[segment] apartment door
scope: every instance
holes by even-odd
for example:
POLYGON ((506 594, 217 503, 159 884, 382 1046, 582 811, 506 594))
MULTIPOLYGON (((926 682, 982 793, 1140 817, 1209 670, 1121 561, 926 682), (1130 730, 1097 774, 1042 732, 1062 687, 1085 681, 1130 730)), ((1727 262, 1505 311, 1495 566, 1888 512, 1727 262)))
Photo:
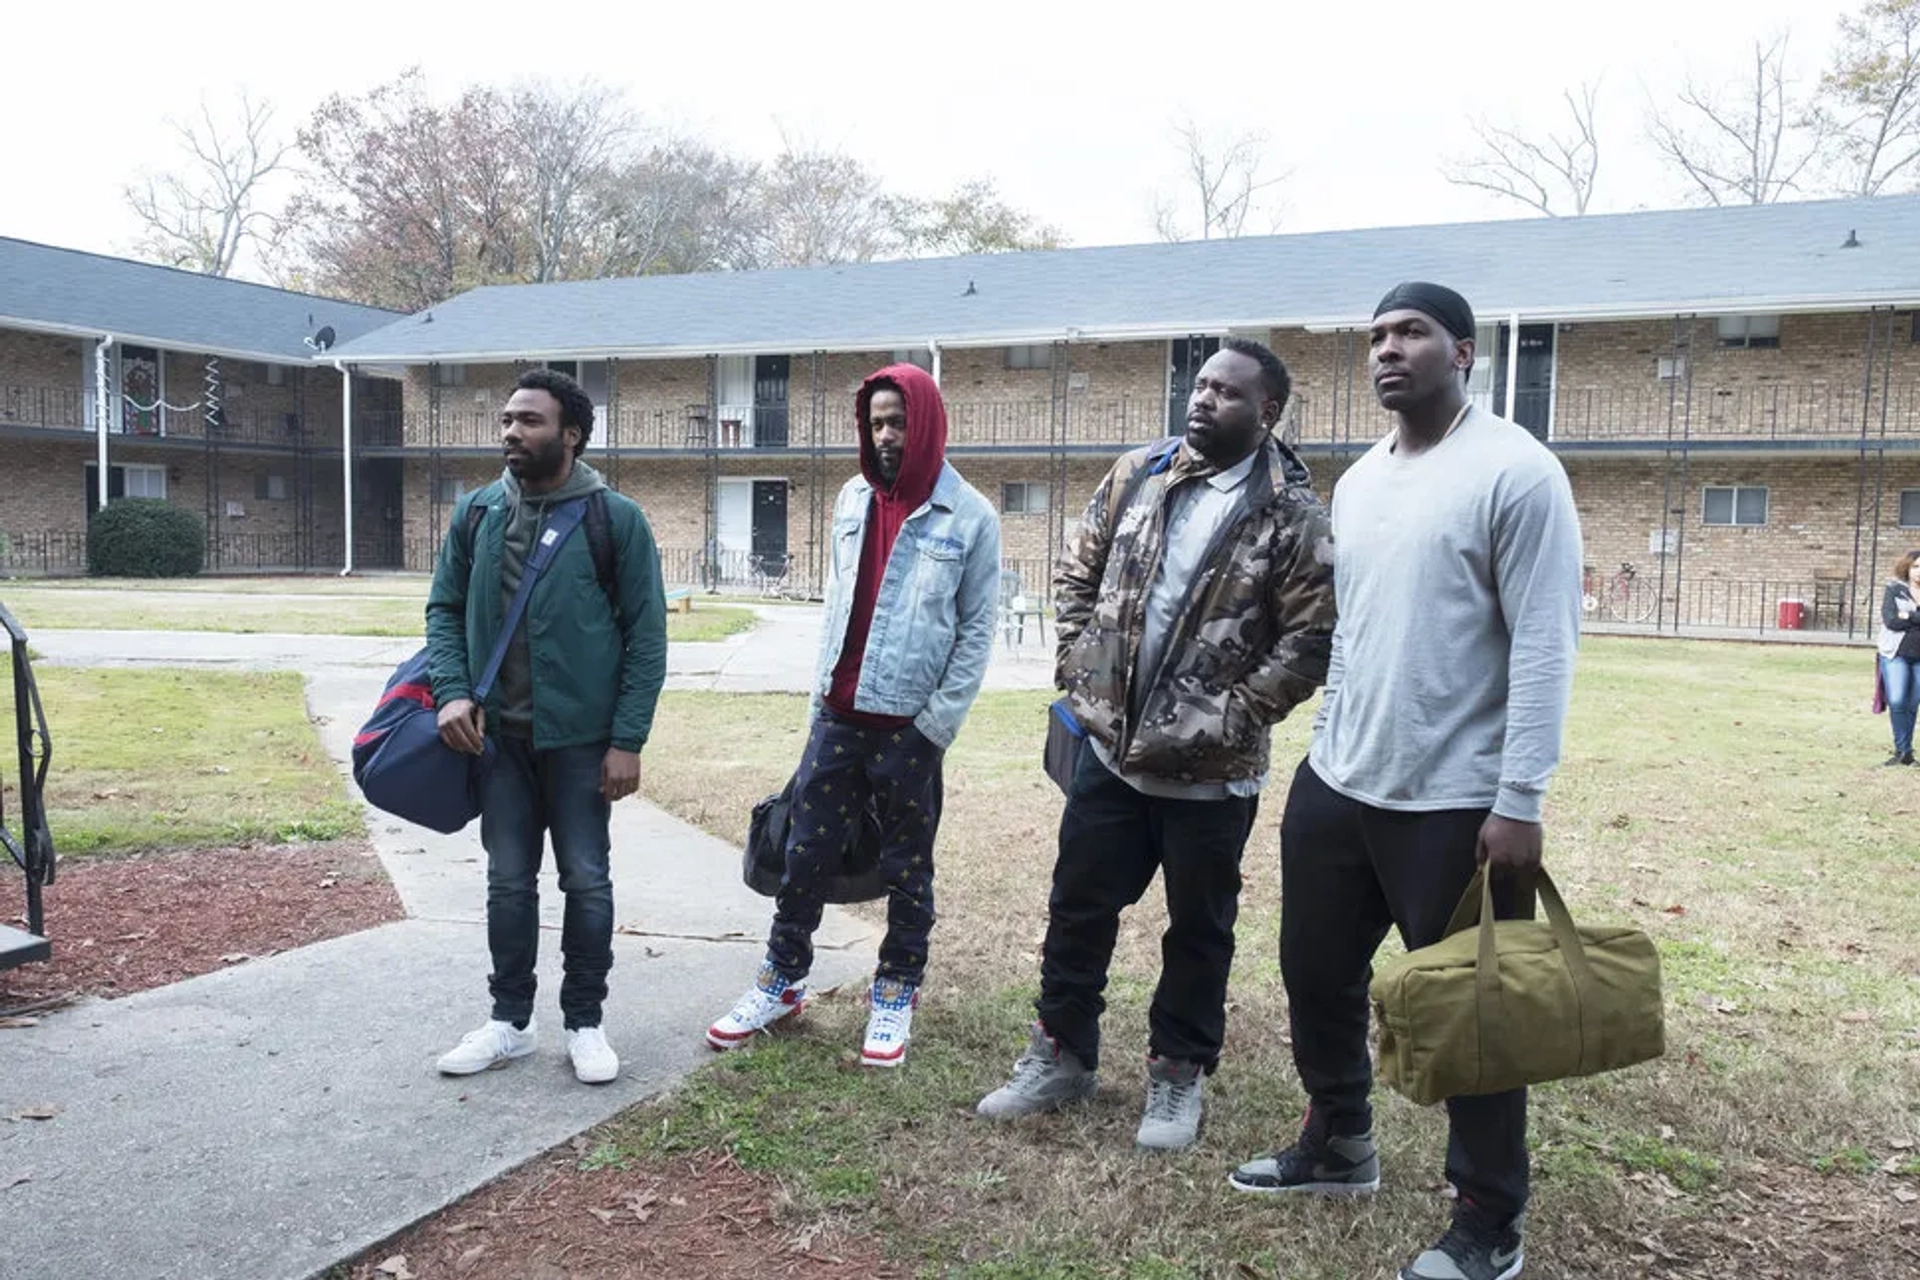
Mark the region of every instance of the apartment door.
POLYGON ((1187 404, 1194 383, 1203 364, 1219 350, 1220 341, 1218 337, 1196 335, 1170 341, 1169 347, 1169 371, 1167 387, 1167 435, 1185 435, 1187 404))
POLYGON ((1548 438, 1552 413, 1555 324, 1522 324, 1519 329, 1517 364, 1515 383, 1515 403, 1511 417, 1543 441, 1548 438))
POLYGON ((763 355, 755 358, 754 379, 754 422, 753 445, 759 448, 785 448, 789 442, 789 405, 790 357, 786 355, 763 355))
POLYGON ((782 479, 752 481, 752 518, 751 541, 753 554, 766 569, 773 570, 783 563, 788 550, 788 482, 782 479))

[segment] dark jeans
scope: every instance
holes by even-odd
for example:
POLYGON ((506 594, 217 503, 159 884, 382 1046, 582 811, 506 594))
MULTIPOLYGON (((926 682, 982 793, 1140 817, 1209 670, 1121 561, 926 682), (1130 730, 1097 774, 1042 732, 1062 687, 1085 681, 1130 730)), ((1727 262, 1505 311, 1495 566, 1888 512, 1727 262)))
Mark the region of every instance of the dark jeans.
POLYGON ((888 926, 879 951, 878 977, 918 985, 924 976, 929 935, 935 920, 932 858, 943 798, 942 751, 915 728, 871 729, 848 724, 823 707, 814 718, 794 783, 786 869, 768 942, 768 962, 791 982, 809 973, 813 959, 812 935, 819 926, 825 903, 814 886, 831 871, 870 798, 876 803, 881 830, 881 868, 888 891, 888 926))
MULTIPOLYGON (((1310 1123, 1317 1131, 1351 1135, 1371 1130, 1368 985, 1372 958, 1390 926, 1397 926, 1409 950, 1439 941, 1474 871, 1477 835, 1488 810, 1392 811, 1370 807, 1332 790, 1304 760, 1294 776, 1281 828, 1282 893, 1281 966, 1289 1001, 1294 1059, 1311 1102, 1310 1123)), ((1522 1210, 1528 1198, 1525 1089, 1450 1100, 1446 1175, 1464 1197, 1492 1212, 1509 1216, 1522 1210)), ((1515 883, 1510 879, 1494 880, 1495 918, 1514 915, 1515 883)))
POLYGON ((1090 1067, 1097 1066, 1105 987, 1121 911, 1141 899, 1158 869, 1163 874, 1170 921, 1162 937, 1162 971, 1149 1012, 1151 1051, 1158 1056, 1201 1063, 1210 1071, 1218 1061, 1224 1035, 1226 990, 1234 946, 1242 854, 1256 814, 1257 797, 1180 801, 1143 795, 1111 772, 1084 743, 1080 748, 1061 824, 1043 955, 1041 993, 1035 1008, 1048 1033, 1090 1067))
POLYGON ((483 799, 481 839, 488 856, 487 935, 493 963, 490 985, 496 1019, 524 1023, 533 1014, 539 932, 537 877, 547 836, 551 834, 559 885, 565 897, 561 945, 565 967, 559 1000, 566 1029, 599 1026, 612 960, 613 900, 609 869, 609 804, 599 790, 606 743, 539 751, 526 739, 502 734, 494 737, 499 753, 483 799))

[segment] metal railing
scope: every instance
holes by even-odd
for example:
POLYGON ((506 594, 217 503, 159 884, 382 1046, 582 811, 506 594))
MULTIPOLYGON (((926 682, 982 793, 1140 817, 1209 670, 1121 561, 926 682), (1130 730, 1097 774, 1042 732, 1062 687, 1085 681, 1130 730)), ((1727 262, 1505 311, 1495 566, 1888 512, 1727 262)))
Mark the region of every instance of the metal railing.
MULTIPOLYGON (((1898 384, 1863 401, 1861 388, 1838 383, 1765 383, 1685 389, 1654 381, 1638 386, 1573 386, 1516 393, 1513 415, 1555 443, 1706 441, 1841 441, 1860 438, 1864 404, 1867 441, 1889 438, 1920 437, 1920 384, 1898 384)), ((1167 403, 1158 396, 1093 396, 1078 391, 1066 397, 1061 419, 1051 399, 948 399, 949 445, 961 449, 1127 448, 1166 435, 1170 426, 1167 403)), ((591 450, 748 453, 761 449, 808 449, 817 441, 828 450, 852 452, 856 444, 850 408, 834 402, 821 422, 813 422, 810 406, 799 402, 783 405, 721 406, 713 422, 703 404, 676 411, 618 409, 597 424, 591 450)), ((355 443, 367 447, 490 450, 498 445, 497 419, 491 411, 441 411, 436 426, 425 410, 373 411, 355 414, 355 443)), ((1352 395, 1320 390, 1295 393, 1282 423, 1288 439, 1308 447, 1363 447, 1385 434, 1392 421, 1363 387, 1352 395)))
POLYGON ((1663 576, 1657 563, 1636 566, 1634 572, 1597 573, 1590 566, 1583 579, 1583 624, 1603 630, 1636 629, 1654 631, 1722 630, 1759 636, 1787 632, 1839 634, 1854 637, 1878 634, 1879 584, 1858 585, 1852 577, 1814 577, 1767 579, 1735 579, 1681 574, 1677 585, 1672 564, 1663 576))
MULTIPOLYGON (((202 442, 299 447, 338 447, 338 419, 226 403, 210 419, 204 407, 173 408, 164 404, 142 412, 123 402, 117 419, 109 417, 109 429, 115 436, 148 439, 183 439, 202 442)), ((83 431, 95 429, 93 393, 66 387, 35 385, 0 385, 0 425, 83 431)))

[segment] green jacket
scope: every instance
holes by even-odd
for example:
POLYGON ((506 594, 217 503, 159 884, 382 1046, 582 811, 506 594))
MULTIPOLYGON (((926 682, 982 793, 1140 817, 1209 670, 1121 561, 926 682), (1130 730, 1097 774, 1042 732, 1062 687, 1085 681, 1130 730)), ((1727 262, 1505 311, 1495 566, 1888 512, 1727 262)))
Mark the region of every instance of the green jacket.
MULTIPOLYGON (((532 591, 525 622, 534 694, 533 741, 539 751, 606 741, 619 749, 638 752, 647 740, 666 670, 666 609, 657 551, 645 514, 630 498, 607 492, 608 522, 618 562, 619 623, 598 581, 584 524, 570 535, 532 591)), ((438 559, 425 613, 434 698, 439 705, 472 696, 472 686, 492 651, 510 599, 503 591, 501 559, 507 518, 505 485, 498 480, 457 501, 438 559), (476 503, 488 509, 474 533, 470 559, 466 540, 467 511, 476 503)), ((498 684, 488 699, 489 729, 498 724, 498 684)))

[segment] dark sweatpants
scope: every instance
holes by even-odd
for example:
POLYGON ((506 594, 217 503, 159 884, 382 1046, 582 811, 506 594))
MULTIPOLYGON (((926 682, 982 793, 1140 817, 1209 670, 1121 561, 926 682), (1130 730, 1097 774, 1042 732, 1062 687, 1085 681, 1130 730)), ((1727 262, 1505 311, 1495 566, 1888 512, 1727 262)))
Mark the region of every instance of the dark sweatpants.
POLYGON ((1149 1014, 1151 1052, 1160 1057, 1198 1062, 1210 1070, 1218 1061, 1224 1034, 1226 988, 1234 947, 1242 854, 1254 820, 1257 797, 1181 801, 1143 795, 1110 771, 1089 747, 1081 746, 1062 818, 1044 949, 1038 1014, 1048 1033, 1090 1067, 1097 1065, 1103 997, 1121 911, 1141 899, 1158 869, 1164 877, 1170 921, 1162 940, 1162 971, 1149 1014))
POLYGON ((834 866, 870 796, 876 802, 881 832, 881 865, 888 892, 888 926, 879 951, 878 977, 918 985, 923 977, 934 913, 932 856, 943 796, 942 775, 943 751, 910 725, 895 729, 865 729, 837 718, 825 707, 814 718, 794 784, 786 869, 768 942, 768 961, 790 981, 807 975, 813 960, 812 934, 820 926, 825 902, 814 887, 834 866))
MULTIPOLYGON (((1281 827, 1282 894, 1281 965, 1289 1002, 1294 1058, 1311 1103, 1314 1128, 1347 1136, 1371 1130, 1368 985, 1372 958, 1390 926, 1397 926, 1409 950, 1439 941, 1476 867, 1475 842, 1488 810, 1394 811, 1369 806, 1333 791, 1304 760, 1294 776, 1281 827)), ((1528 1201, 1525 1089, 1450 1099, 1446 1175, 1464 1197, 1498 1215, 1519 1213, 1528 1201)), ((1514 882, 1494 880, 1495 918, 1513 915, 1514 882)))

